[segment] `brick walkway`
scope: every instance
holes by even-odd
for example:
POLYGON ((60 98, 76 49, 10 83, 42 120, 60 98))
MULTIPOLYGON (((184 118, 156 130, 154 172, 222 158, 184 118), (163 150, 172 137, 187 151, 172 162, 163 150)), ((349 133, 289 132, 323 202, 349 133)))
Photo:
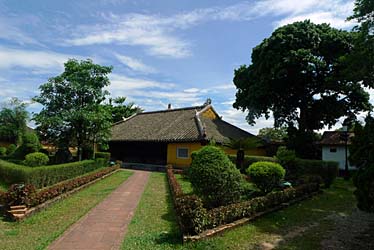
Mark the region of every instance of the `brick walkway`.
POLYGON ((53 250, 104 250, 108 249, 112 250, 120 248, 122 242, 128 226, 133 216, 149 177, 149 172, 133 170, 134 174, 131 176, 105 199, 77 222, 70 227, 63 235, 50 245, 48 249, 53 250))

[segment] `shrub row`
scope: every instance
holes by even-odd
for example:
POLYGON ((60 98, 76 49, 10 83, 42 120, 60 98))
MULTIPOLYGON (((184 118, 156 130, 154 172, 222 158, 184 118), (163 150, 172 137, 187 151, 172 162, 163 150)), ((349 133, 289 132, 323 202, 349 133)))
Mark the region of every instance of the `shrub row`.
POLYGON ((337 176, 339 171, 338 162, 332 161, 310 160, 296 158, 295 163, 297 171, 298 176, 307 175, 319 175, 323 180, 325 187, 329 188, 337 176))
MULTIPOLYGON (((277 159, 273 157, 259 156, 245 156, 244 159, 243 165, 243 169, 241 169, 239 170, 243 173, 245 173, 246 169, 253 163, 260 161, 277 162, 277 159)), ((229 158, 232 163, 236 164, 236 155, 228 155, 229 158)))
POLYGON ((106 166, 104 162, 100 161, 89 160, 77 162, 55 165, 37 167, 31 168, 0 160, 0 177, 2 181, 8 184, 21 183, 34 185, 37 188, 41 188, 52 185, 59 182, 79 176, 87 173, 102 167, 106 166))
POLYGON ((36 191, 35 187, 31 184, 23 185, 14 184, 9 188, 8 192, 3 195, 3 199, 7 205, 25 205, 28 207, 32 207, 43 203, 60 195, 70 191, 81 186, 101 177, 119 168, 119 166, 112 166, 104 169, 84 176, 79 177, 66 181, 57 184, 39 191, 36 191))
MULTIPOLYGON (((286 170, 286 179, 296 179, 301 176, 308 175, 316 175, 321 176, 324 182, 325 187, 329 187, 337 176, 339 170, 338 163, 333 161, 311 160, 296 158, 287 162, 280 163, 286 170)), ((278 162, 278 158, 259 156, 245 156, 242 173, 245 173, 245 171, 252 163, 260 161, 278 162)), ((236 155, 229 155, 230 160, 235 163, 236 161, 236 155)))
POLYGON ((98 158, 102 158, 106 160, 106 161, 110 161, 111 155, 111 153, 107 152, 96 152, 95 155, 96 160, 98 158))
POLYGON ((167 168, 167 174, 169 183, 174 202, 174 206, 178 217, 181 230, 185 235, 195 235, 200 233, 205 230, 236 221, 241 218, 250 217, 278 206, 291 201, 297 198, 308 195, 319 190, 319 183, 310 183, 299 186, 295 188, 289 188, 282 191, 278 191, 270 193, 265 196, 258 197, 250 200, 219 207, 208 210, 204 207, 202 199, 195 195, 184 195, 175 177, 171 168, 167 168))

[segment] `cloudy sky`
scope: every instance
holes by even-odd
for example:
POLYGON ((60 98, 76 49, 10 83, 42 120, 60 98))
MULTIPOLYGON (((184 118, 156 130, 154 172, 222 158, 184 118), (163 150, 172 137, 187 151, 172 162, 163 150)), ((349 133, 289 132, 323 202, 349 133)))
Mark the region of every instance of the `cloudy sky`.
MULTIPOLYGON (((262 0, 244 1, 202 0, 198 1, 184 0, 78 0, 51 1, 45 0, 0 0, 0 102, 4 102, 13 96, 28 101, 38 93, 38 86, 46 82, 48 78, 60 74, 63 70, 63 63, 70 58, 84 59, 91 58, 95 63, 114 66, 109 90, 113 96, 125 96, 147 111, 165 109, 170 102, 174 108, 203 104, 206 98, 211 98, 214 106, 223 119, 256 134, 261 127, 272 126, 273 120, 259 119, 255 126, 249 126, 245 120, 245 113, 231 108, 235 98, 235 88, 232 82, 234 69, 241 65, 250 63, 251 50, 279 26, 299 20, 309 19, 316 23, 326 22, 337 28, 351 29, 354 24, 344 21, 351 14, 353 7, 353 0, 262 0)), ((37 112, 41 107, 36 104, 30 104, 29 112, 37 112)))

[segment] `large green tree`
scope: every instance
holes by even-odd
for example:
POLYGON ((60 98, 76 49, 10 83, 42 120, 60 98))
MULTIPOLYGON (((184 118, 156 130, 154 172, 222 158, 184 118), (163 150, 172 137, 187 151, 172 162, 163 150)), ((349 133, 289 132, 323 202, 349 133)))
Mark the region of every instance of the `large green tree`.
POLYGON ((263 115, 268 118, 273 114, 276 127, 284 125, 297 127, 299 133, 309 134, 314 130, 333 125, 343 116, 355 117, 358 112, 370 110, 369 95, 364 89, 360 80, 346 80, 341 73, 346 65, 342 61, 352 51, 354 38, 351 33, 332 28, 326 24, 314 24, 308 20, 283 26, 275 30, 270 37, 254 48, 252 52, 252 63, 248 66, 244 65, 235 70, 234 83, 237 89, 236 100, 233 106, 238 109, 248 112, 247 120, 250 124, 254 124, 256 119, 263 115))
POLYGON ((283 126, 284 127, 279 127, 273 128, 275 127, 269 127, 261 128, 259 131, 258 136, 262 138, 271 140, 276 141, 280 141, 284 140, 287 136, 287 127, 283 126))
POLYGON ((353 15, 348 18, 348 20, 355 20, 360 24, 353 28, 356 37, 354 49, 350 55, 346 60, 347 66, 346 75, 352 79, 361 80, 365 86, 374 87, 374 0, 355 0, 355 7, 353 11, 353 15))
POLYGON ((61 147, 77 146, 78 150, 78 159, 82 160, 82 149, 87 148, 93 148, 94 143, 100 142, 107 139, 109 135, 111 124, 111 115, 110 110, 103 103, 109 93, 104 88, 110 84, 107 74, 111 73, 112 68, 95 64, 90 60, 85 60, 79 61, 71 59, 65 63, 65 69, 63 73, 55 77, 49 79, 48 82, 40 86, 41 94, 33 99, 44 106, 41 112, 34 116, 37 128, 45 139, 61 147))
POLYGON ((20 144, 22 143, 22 137, 26 131, 26 124, 28 117, 28 113, 26 110, 26 104, 20 100, 16 98, 12 98, 9 103, 5 103, 0 111, 0 138, 1 138, 10 142, 20 144))

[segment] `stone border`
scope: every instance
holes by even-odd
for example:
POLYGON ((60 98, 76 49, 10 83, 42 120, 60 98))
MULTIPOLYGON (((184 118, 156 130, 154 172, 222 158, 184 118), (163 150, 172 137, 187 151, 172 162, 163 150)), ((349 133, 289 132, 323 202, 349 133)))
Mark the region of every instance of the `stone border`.
POLYGON ((254 216, 244 218, 234 221, 234 222, 223 225, 221 225, 212 229, 208 229, 197 235, 189 236, 191 235, 184 235, 182 236, 183 240, 183 243, 189 242, 193 242, 197 241, 214 236, 214 235, 221 234, 228 230, 232 229, 245 224, 258 218, 266 214, 279 210, 283 209, 289 206, 294 204, 312 197, 323 192, 324 191, 320 190, 316 192, 314 192, 309 194, 295 199, 290 201, 287 203, 282 203, 282 204, 259 213, 252 215, 254 216))
POLYGON ((35 214, 40 211, 45 209, 59 201, 83 189, 115 173, 119 171, 123 171, 121 169, 117 169, 109 173, 94 180, 76 188, 60 195, 49 200, 43 203, 31 208, 26 211, 25 215, 22 219, 22 220, 35 214))

